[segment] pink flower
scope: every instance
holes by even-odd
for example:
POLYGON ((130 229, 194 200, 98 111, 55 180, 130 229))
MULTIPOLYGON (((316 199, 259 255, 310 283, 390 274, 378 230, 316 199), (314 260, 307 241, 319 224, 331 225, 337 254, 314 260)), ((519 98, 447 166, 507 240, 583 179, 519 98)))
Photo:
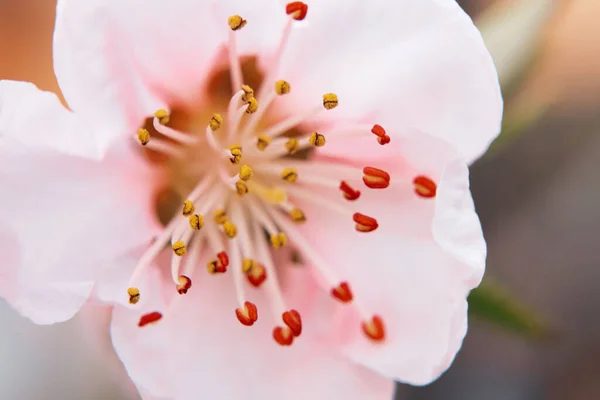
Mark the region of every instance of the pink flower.
POLYGON ((3 187, 1 246, 10 263, 3 265, 0 293, 23 314, 40 323, 60 322, 74 314, 90 295, 116 305, 111 328, 113 344, 137 386, 148 395, 178 399, 206 398, 285 399, 390 399, 394 380, 423 385, 434 380, 449 366, 466 332, 466 296, 483 276, 486 247, 469 191, 467 163, 481 155, 499 131, 502 107, 495 70, 476 28, 453 0, 346 1, 282 4, 275 0, 221 1, 59 0, 55 38, 55 71, 72 112, 64 110, 53 96, 22 83, 2 82, 0 88, 0 176, 3 187))

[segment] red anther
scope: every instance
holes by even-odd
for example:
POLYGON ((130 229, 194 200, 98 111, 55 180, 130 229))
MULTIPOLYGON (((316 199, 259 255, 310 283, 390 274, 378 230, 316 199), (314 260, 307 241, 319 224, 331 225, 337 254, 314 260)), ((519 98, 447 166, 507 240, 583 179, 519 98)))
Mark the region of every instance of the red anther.
POLYGON ((253 303, 246 301, 244 304, 244 309, 238 308, 236 310, 236 315, 238 319, 243 325, 247 326, 251 326, 257 321, 258 317, 257 307, 253 303))
POLYGON ((429 178, 425 176, 417 176, 413 181, 416 193, 420 196, 424 198, 432 198, 436 196, 437 190, 437 186, 435 182, 429 178))
POLYGON ((331 293, 333 297, 344 303, 351 302, 353 299, 353 294, 348 283, 346 282, 341 282, 337 287, 333 288, 332 287, 331 293))
POLYGON ((179 279, 179 284, 176 286, 177 290, 180 295, 186 294, 189 289, 191 288, 192 284, 192 282, 190 278, 186 276, 182 275, 180 275, 178 281, 179 279))
POLYGON ((363 321, 362 325, 362 329, 365 335, 369 337, 372 341, 380 341, 384 340, 385 336, 385 327, 383 321, 380 316, 374 315, 370 321, 363 321))
POLYGON ((302 2, 296 1, 297 2, 292 2, 287 4, 286 7, 286 13, 287 15, 291 15, 295 20, 302 20, 306 17, 308 9, 308 5, 302 2))
POLYGON ((256 263, 247 274, 247 279, 252 285, 256 287, 260 287, 267 277, 265 268, 262 264, 256 263))
POLYGON ((378 228, 378 223, 376 219, 370 217, 360 213, 356 213, 353 215, 353 219, 356 224, 355 229, 360 232, 372 232, 378 228))
POLYGON ((343 193, 344 196, 347 200, 352 201, 356 200, 360 197, 361 193, 360 191, 356 190, 350 186, 347 182, 343 181, 341 181, 340 185, 340 189, 343 193))
POLYGON ((377 140, 380 145, 385 145, 389 143, 390 143, 391 139, 390 136, 386 135, 385 136, 379 137, 378 136, 377 140))
POLYGON ((229 259, 227 253, 224 251, 217 253, 217 257, 220 263, 220 265, 226 268, 229 264, 229 259))
POLYGON ((302 323, 300 314, 296 310, 292 309, 292 310, 287 311, 282 314, 282 318, 285 324, 291 329, 294 336, 299 337, 302 331, 302 323))
POLYGON ((290 328, 286 327, 276 326, 273 331, 273 337, 277 343, 283 346, 290 346, 293 342, 294 338, 294 334, 290 328))
POLYGON ((380 169, 372 167, 365 167, 363 170, 363 181, 367 187, 374 189, 380 189, 387 188, 390 183, 390 175, 386 172, 380 169))
POLYGON ((381 126, 377 124, 376 124, 372 127, 371 132, 380 138, 386 136, 386 132, 384 128, 381 126))
POLYGON ((162 314, 159 312, 153 312, 146 314, 142 315, 139 321, 138 326, 139 327, 143 327, 147 325, 158 321, 162 318, 162 314))

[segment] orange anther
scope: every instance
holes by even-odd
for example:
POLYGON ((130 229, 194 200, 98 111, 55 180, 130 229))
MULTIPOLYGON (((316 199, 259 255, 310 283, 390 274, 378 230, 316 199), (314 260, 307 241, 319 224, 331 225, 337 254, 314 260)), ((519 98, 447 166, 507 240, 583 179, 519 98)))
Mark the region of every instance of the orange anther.
POLYGON ((286 7, 286 13, 287 15, 291 15, 295 20, 302 20, 306 17, 308 9, 308 5, 302 2, 296 1, 297 2, 292 2, 287 4, 286 7))
POLYGON ((363 181, 367 187, 374 189, 380 189, 387 188, 390 183, 390 175, 386 172, 380 169, 372 167, 365 167, 363 170, 363 181))
POLYGON ((283 346, 290 346, 293 342, 294 336, 292 330, 287 327, 276 326, 273 331, 273 337, 277 343, 283 346))
POLYGON ((424 198, 432 198, 436 196, 437 190, 437 186, 435 182, 429 178, 425 176, 417 176, 413 181, 416 193, 420 196, 424 198))
POLYGON ((294 336, 297 337, 301 335, 302 329, 302 324, 301 317, 297 310, 291 310, 287 311, 282 314, 282 318, 285 324, 291 329, 294 336))
POLYGON ((353 215, 353 219, 356 224, 355 229, 360 232, 372 232, 378 228, 378 224, 377 220, 373 218, 360 213, 356 213, 353 215))
POLYGON ((382 137, 386 136, 386 132, 384 128, 381 126, 377 124, 375 124, 370 131, 378 137, 382 137))
POLYGON ((153 312, 146 314, 142 315, 138 323, 138 327, 143 327, 147 325, 158 321, 162 318, 162 314, 159 312, 153 312))
POLYGON ((239 308, 235 310, 237 318, 242 324, 247 326, 251 326, 257 321, 258 317, 257 307, 253 303, 246 301, 243 309, 239 308))
POLYGON ((219 261, 219 266, 225 270, 221 271, 217 270, 217 272, 225 272, 229 264, 229 260, 228 256, 226 252, 222 251, 217 254, 217 257, 219 261))
POLYGON ((365 335, 369 337, 372 341, 380 341, 384 340, 385 336, 385 327, 383 321, 380 316, 374 315, 370 321, 363 321, 362 325, 362 329, 365 335))
POLYGON ((333 288, 332 287, 331 293, 333 297, 344 303, 351 302, 353 299, 353 294, 347 282, 341 282, 337 287, 333 288))
POLYGON ((357 200, 360 197, 361 193, 360 191, 356 190, 350 186, 347 182, 343 181, 341 181, 339 189, 343 192, 344 197, 348 200, 351 201, 357 200))
POLYGON ((247 278, 250 283, 251 284, 256 287, 260 287, 262 283, 266 280, 267 276, 265 267, 261 264, 257 262, 255 262, 252 267, 247 273, 247 278))
POLYGON ((377 140, 380 145, 386 145, 386 144, 390 143, 391 140, 390 136, 386 135, 382 137, 378 137, 377 140))
POLYGON ((182 275, 180 275, 178 281, 179 279, 179 284, 176 286, 177 290, 180 295, 186 294, 189 289, 191 288, 192 284, 192 282, 190 278, 186 276, 182 275))

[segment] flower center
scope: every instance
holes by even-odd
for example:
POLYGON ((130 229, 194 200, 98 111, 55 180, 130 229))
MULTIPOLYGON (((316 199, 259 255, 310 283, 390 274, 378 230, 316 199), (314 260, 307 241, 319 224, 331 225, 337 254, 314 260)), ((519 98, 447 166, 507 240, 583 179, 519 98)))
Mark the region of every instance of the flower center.
MULTIPOLYGON (((352 291, 350 283, 341 279, 298 230, 297 224, 313 223, 297 205, 297 201, 312 202, 353 219, 357 232, 374 232, 380 226, 375 218, 349 209, 345 203, 358 200, 362 194, 357 188, 361 180, 368 189, 379 190, 387 188, 393 182, 387 172, 369 165, 362 170, 339 162, 311 160, 311 155, 327 144, 327 137, 373 135, 380 146, 389 143, 390 139, 383 127, 376 125, 356 125, 341 127, 326 133, 314 131, 290 135, 290 130, 303 126, 320 114, 339 106, 338 96, 327 92, 305 113, 291 113, 275 124, 265 123, 267 110, 282 96, 294 95, 292 83, 278 77, 279 65, 295 22, 306 17, 308 8, 303 2, 292 2, 285 7, 289 18, 272 62, 265 74, 260 87, 254 88, 244 83, 241 63, 237 51, 236 37, 248 22, 237 14, 228 18, 229 32, 228 61, 233 92, 225 109, 208 116, 202 126, 180 130, 171 123, 172 112, 163 109, 156 111, 151 120, 151 130, 147 125, 138 131, 137 140, 151 153, 162 156, 169 164, 177 179, 174 188, 184 198, 179 212, 173 216, 140 260, 131 278, 128 291, 130 303, 135 304, 140 300, 141 294, 135 283, 168 243, 172 249, 171 275, 175 289, 182 296, 192 287, 191 277, 201 251, 212 255, 206 266, 209 274, 222 274, 231 269, 239 306, 234 313, 242 325, 251 326, 258 320, 257 306, 247 300, 244 281, 264 289, 280 322, 272 331, 274 340, 281 345, 290 345, 302 332, 301 314, 286 304, 281 293, 271 252, 291 245, 313 266, 330 286, 332 298, 353 305, 363 319, 362 330, 373 341, 384 340, 385 330, 382 317, 367 311, 352 291), (313 194, 323 187, 340 189, 339 201, 317 198, 313 194), (294 157, 303 150, 311 152, 307 158, 294 157)), ((419 176, 414 181, 416 193, 425 198, 435 196, 436 184, 427 177, 419 176)), ((155 312, 140 317, 139 327, 159 321, 163 314, 155 312)))

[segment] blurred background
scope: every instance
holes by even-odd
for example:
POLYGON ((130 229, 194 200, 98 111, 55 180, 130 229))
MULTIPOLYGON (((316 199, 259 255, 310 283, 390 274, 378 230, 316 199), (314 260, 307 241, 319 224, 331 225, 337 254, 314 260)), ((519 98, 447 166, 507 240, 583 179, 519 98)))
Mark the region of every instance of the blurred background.
MULTIPOLYGON (((472 191, 489 246, 488 271, 482 288, 470 297, 471 325, 466 341, 452 368, 434 384, 424 388, 398 387, 398 400, 550 400, 559 399, 592 400, 600 397, 600 254, 597 250, 600 237, 600 134, 600 0, 464 0, 459 2, 478 24, 499 69, 506 102, 505 130, 486 156, 471 166, 472 191)), ((13 313, 4 303, 0 303, 0 400, 82 399, 137 399, 106 338, 89 343, 109 317, 101 310, 83 314, 68 323, 51 327, 36 327, 13 313)), ((51 46, 55 3, 51 0, 0 0, 0 78, 33 81, 42 89, 58 91, 52 69, 51 46)))

